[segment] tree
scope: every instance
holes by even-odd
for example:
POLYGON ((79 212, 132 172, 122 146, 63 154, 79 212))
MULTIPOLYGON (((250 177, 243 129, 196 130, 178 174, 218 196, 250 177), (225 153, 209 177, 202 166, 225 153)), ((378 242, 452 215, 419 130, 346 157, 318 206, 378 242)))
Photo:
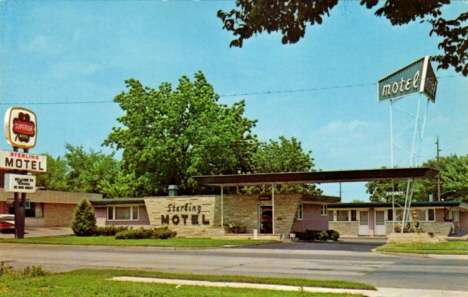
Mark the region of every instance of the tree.
POLYGON ((101 152, 97 152, 91 149, 87 153, 82 146, 73 146, 69 144, 65 145, 67 151, 65 154, 65 159, 69 168, 66 177, 66 181, 70 191, 79 192, 96 193, 100 193, 115 183, 120 169, 120 163, 113 158, 113 153, 106 155, 101 152))
POLYGON ((66 175, 69 169, 66 161, 60 157, 55 158, 48 154, 44 154, 47 159, 47 173, 37 173, 37 186, 42 187, 48 190, 65 191, 69 191, 69 186, 66 180, 66 175))
POLYGON ((73 218, 71 225, 73 232, 78 236, 91 236, 95 233, 96 227, 96 219, 93 207, 91 205, 86 199, 82 199, 78 204, 74 211, 73 218))
MULTIPOLYGON (((219 9, 218 16, 223 22, 223 29, 232 32, 237 38, 231 41, 230 46, 242 47, 244 40, 263 32, 280 32, 282 36, 282 44, 295 43, 305 36, 307 25, 322 24, 324 16, 330 16, 330 11, 338 4, 338 0, 287 1, 283 0, 236 0, 236 8, 227 13, 219 9)), ((451 66, 464 75, 468 77, 468 26, 461 25, 468 20, 468 13, 462 13, 454 19, 448 21, 442 17, 441 7, 450 4, 450 0, 424 0, 412 1, 389 0, 380 2, 380 6, 375 13, 379 17, 386 17, 394 25, 404 25, 417 20, 425 21, 433 25, 429 35, 435 34, 445 39, 439 43, 439 48, 444 49, 444 54, 434 56, 433 60, 439 63, 438 68, 446 69, 451 66)), ((379 0, 361 0, 360 4, 370 9, 379 4, 379 0)))
MULTIPOLYGON (((252 173, 269 173, 292 172, 310 172, 315 171, 314 166, 314 160, 310 155, 313 151, 304 152, 300 141, 293 137, 289 140, 283 136, 279 136, 279 141, 270 140, 269 142, 263 142, 259 143, 258 147, 252 159, 252 166, 251 164, 252 173)), ((289 192, 315 194, 322 194, 321 190, 317 188, 315 184, 311 185, 302 185, 282 185, 277 187, 280 193, 289 192)), ((246 193, 255 193, 268 191, 267 189, 260 187, 246 187, 246 193)))
MULTIPOLYGON (((459 156, 455 155, 445 156, 440 158, 441 186, 441 198, 445 200, 464 201, 468 200, 468 155, 464 156, 459 156)), ((386 196, 385 192, 394 190, 406 192, 407 182, 406 180, 392 181, 388 180, 386 181, 369 182, 366 184, 367 190, 365 191, 371 195, 370 200, 374 202, 390 201, 391 196, 386 196)), ((420 180, 415 180, 413 196, 413 200, 418 201, 428 201, 430 193, 437 200, 437 179, 422 179, 420 180)), ((437 168, 437 162, 434 158, 423 163, 422 166, 428 167, 437 168)), ((404 196, 397 196, 396 199, 400 200, 404 199, 404 196)))
POLYGON ((123 150, 123 178, 130 182, 126 191, 134 196, 148 196, 165 194, 170 183, 178 185, 180 194, 196 194, 199 186, 191 176, 205 174, 233 174, 249 172, 252 155, 257 141, 251 130, 256 123, 243 116, 245 105, 243 100, 230 107, 218 103, 219 97, 201 72, 197 72, 193 82, 185 76, 180 79, 177 87, 174 91, 170 83, 162 83, 158 89, 143 86, 139 81, 132 79, 126 81, 127 91, 120 94, 114 99, 126 113, 117 119, 123 126, 113 127, 112 131, 104 142, 104 145, 123 150))

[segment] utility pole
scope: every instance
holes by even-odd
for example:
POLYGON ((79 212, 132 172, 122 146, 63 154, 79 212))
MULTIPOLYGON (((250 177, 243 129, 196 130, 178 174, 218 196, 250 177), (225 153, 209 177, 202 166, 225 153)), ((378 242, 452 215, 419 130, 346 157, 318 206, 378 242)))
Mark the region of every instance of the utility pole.
POLYGON ((438 200, 436 201, 441 201, 441 197, 440 182, 440 168, 439 153, 441 150, 439 148, 439 138, 437 134, 437 143, 436 141, 437 149, 437 170, 439 171, 437 177, 437 194, 438 200))

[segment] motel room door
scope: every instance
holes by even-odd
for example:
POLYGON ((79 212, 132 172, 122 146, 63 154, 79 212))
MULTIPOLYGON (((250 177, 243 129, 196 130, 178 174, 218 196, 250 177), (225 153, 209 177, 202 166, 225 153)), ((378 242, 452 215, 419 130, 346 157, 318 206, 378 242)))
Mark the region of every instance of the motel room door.
POLYGON ((379 236, 386 235, 385 215, 385 211, 375 211, 375 235, 379 236))
POLYGON ((270 205, 260 205, 259 208, 259 229, 261 234, 272 234, 272 206, 270 205))
POLYGON ((363 235, 368 236, 369 234, 369 212, 367 211, 359 211, 359 218, 358 235, 363 235))

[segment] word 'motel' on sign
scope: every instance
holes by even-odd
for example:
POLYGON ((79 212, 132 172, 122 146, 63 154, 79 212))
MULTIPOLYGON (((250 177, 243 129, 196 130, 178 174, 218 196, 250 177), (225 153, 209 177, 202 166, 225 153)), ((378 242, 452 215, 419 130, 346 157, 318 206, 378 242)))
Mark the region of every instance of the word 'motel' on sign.
POLYGON ((47 160, 45 156, 36 155, 24 153, 7 151, 0 151, 0 168, 5 169, 19 170, 23 170, 41 172, 46 172, 46 160, 47 160))
POLYGON ((190 203, 184 203, 186 204, 177 206, 174 204, 168 204, 167 209, 168 214, 164 215, 163 213, 161 216, 161 225, 170 225, 171 223, 176 226, 182 224, 185 226, 189 224, 194 226, 201 225, 208 225, 211 223, 206 218, 204 214, 200 215, 201 209, 201 205, 193 205, 190 203))
POLYGON ((378 83, 378 101, 380 102, 400 98, 415 93, 423 93, 431 100, 435 103, 435 98, 437 86, 437 79, 434 71, 431 65, 429 57, 424 57, 409 65, 380 80, 378 83))

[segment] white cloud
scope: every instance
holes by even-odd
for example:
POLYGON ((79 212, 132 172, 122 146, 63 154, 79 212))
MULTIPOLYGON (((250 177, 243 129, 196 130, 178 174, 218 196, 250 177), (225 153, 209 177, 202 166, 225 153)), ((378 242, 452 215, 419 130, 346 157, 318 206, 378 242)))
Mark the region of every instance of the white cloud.
POLYGON ((60 45, 56 44, 49 38, 41 34, 39 34, 28 44, 24 45, 24 50, 27 52, 34 53, 51 54, 55 54, 60 53, 63 49, 60 45))

